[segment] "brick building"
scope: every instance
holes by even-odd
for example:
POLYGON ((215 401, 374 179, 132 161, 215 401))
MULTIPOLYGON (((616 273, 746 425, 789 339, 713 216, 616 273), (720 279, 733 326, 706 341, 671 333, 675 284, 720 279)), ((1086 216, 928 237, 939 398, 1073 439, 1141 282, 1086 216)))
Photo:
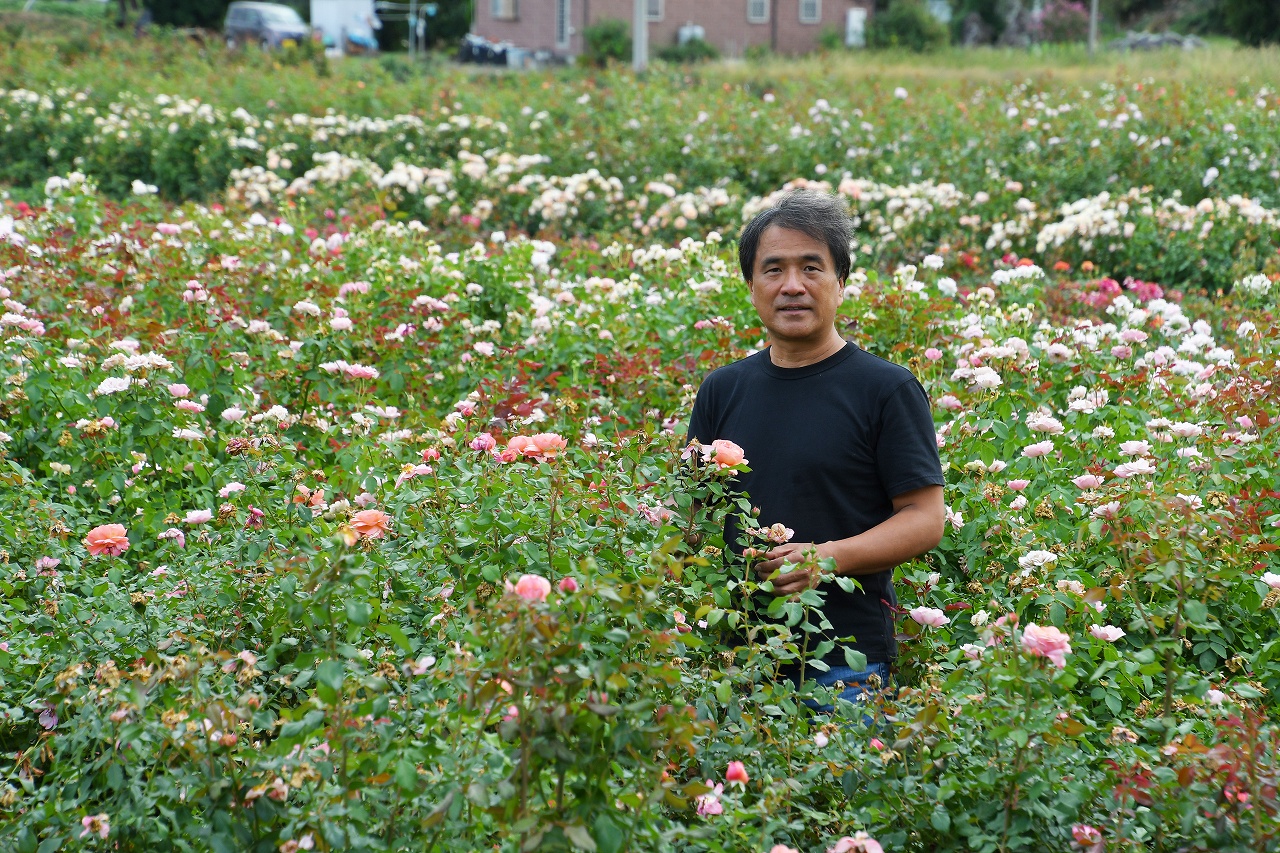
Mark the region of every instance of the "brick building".
MULTIPOLYGON (((650 53, 677 42, 682 27, 700 28, 703 38, 728 58, 741 57, 749 46, 763 45, 780 54, 795 55, 816 50, 823 30, 835 30, 847 44, 858 46, 875 0, 647 0, 650 53)), ((546 50, 561 56, 578 56, 584 49, 582 34, 585 27, 610 18, 630 23, 634 13, 634 0, 475 0, 473 32, 493 42, 508 42, 528 51, 546 50)))

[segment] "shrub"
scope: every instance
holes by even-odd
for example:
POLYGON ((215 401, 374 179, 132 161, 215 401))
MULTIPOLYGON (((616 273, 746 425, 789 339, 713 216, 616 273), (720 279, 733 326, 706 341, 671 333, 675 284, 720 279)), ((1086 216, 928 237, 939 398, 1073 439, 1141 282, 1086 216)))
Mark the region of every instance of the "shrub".
POLYGON ((682 44, 671 45, 658 49, 656 57, 667 62, 682 64, 689 64, 718 59, 720 55, 719 51, 712 45, 701 39, 692 39, 682 44))
POLYGON ((1222 13, 1228 32, 1246 44, 1253 46, 1271 43, 1280 43, 1280 8, 1271 0, 1221 0, 1222 13))
POLYGON ((1041 41, 1053 43, 1078 42, 1087 38, 1089 26, 1089 14, 1084 4, 1076 0, 1050 0, 1033 22, 1033 30, 1041 41))
POLYGON ((630 59, 633 48, 629 25, 625 21, 614 19, 606 19, 585 28, 583 33, 585 45, 582 62, 602 68, 611 61, 626 62, 630 59))
POLYGON ((947 32, 945 26, 932 15, 920 0, 894 0, 885 13, 874 17, 871 21, 868 30, 868 43, 874 48, 906 48, 919 53, 934 51, 947 43, 947 32))
POLYGON ((844 33, 838 28, 833 26, 823 27, 818 36, 819 50, 826 52, 834 52, 843 49, 844 45, 844 33))
POLYGON ((765 62, 777 56, 768 44, 761 43, 748 46, 744 52, 744 57, 747 62, 765 62))

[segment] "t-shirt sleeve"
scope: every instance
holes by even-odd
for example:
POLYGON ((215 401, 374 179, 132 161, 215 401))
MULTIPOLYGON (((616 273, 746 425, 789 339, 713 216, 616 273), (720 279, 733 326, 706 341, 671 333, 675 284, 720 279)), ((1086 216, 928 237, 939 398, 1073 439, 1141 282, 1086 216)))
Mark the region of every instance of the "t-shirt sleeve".
POLYGON ((937 445, 936 433, 927 396, 922 386, 914 377, 903 383, 889 395, 883 407, 876 456, 880 480, 890 498, 931 485, 944 485, 937 445))

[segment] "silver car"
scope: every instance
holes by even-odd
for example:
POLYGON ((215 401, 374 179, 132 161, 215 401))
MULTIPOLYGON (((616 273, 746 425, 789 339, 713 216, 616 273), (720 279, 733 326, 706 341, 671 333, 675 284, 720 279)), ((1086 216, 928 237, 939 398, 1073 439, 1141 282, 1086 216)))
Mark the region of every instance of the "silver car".
POLYGON ((237 1, 229 5, 224 23, 224 33, 227 46, 232 49, 245 44, 256 44, 264 50, 296 45, 310 37, 310 29, 295 9, 278 3, 237 1))

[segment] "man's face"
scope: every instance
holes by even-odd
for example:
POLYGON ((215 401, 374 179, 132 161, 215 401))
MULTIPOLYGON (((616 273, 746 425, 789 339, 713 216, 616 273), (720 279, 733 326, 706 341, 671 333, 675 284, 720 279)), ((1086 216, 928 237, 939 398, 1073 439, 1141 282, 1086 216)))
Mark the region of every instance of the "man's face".
POLYGON ((837 278, 835 264, 825 243, 798 231, 771 226, 761 234, 749 285, 753 305, 773 340, 792 344, 823 343, 833 330, 837 310, 843 296, 843 283, 837 278))

